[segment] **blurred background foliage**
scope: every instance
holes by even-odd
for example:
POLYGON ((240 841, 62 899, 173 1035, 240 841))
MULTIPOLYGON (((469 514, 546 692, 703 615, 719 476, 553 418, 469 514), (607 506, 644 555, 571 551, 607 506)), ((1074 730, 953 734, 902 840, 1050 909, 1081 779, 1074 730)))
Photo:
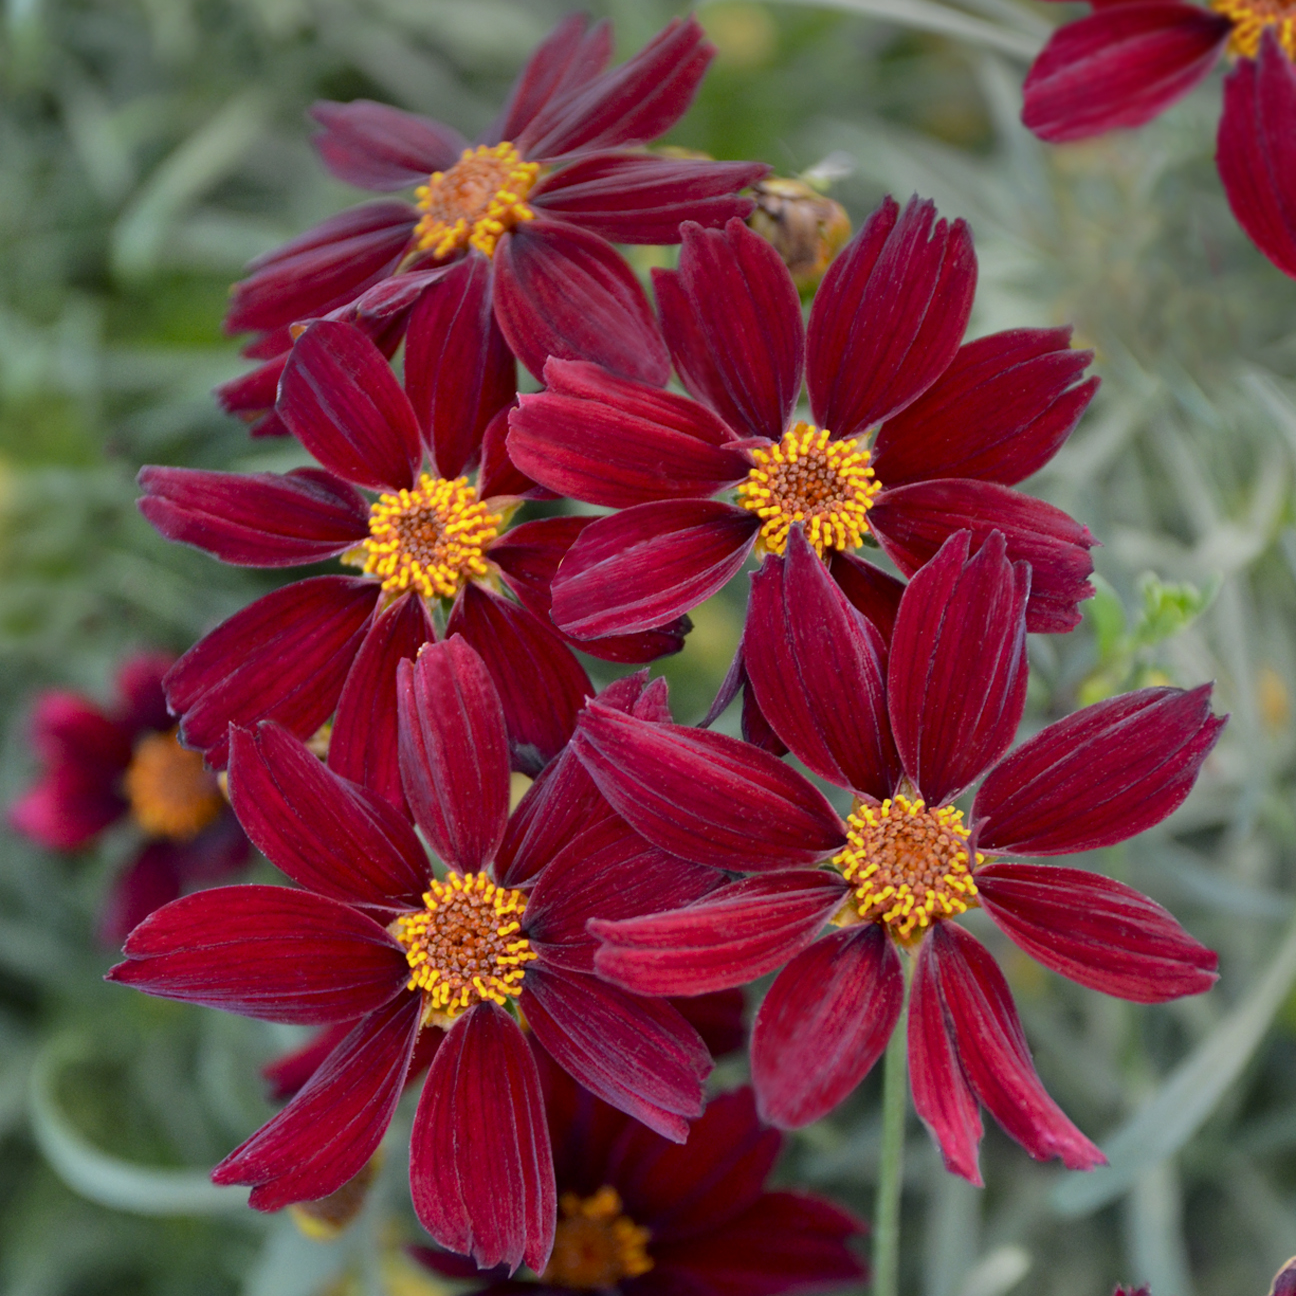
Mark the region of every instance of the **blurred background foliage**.
MULTIPOLYGON (((1105 382, 1081 429, 1032 487, 1084 520, 1099 537, 1100 592, 1075 635, 1034 641, 1030 727, 1127 686, 1213 679, 1232 721, 1189 804, 1163 828, 1090 862, 1157 897, 1222 955, 1222 982, 1209 996, 1150 1009, 1103 998, 1042 971, 977 923, 1005 962, 1044 1078, 1065 1109, 1108 1150, 1111 1168, 1083 1177, 1032 1163, 992 1127, 986 1137, 983 1193, 947 1175, 916 1122, 910 1124, 904 1213, 905 1290, 924 1296, 1107 1296, 1116 1280, 1150 1281, 1155 1296, 1257 1296, 1296 1243, 1296 817, 1293 813, 1292 687, 1296 686, 1296 385, 1296 288, 1259 258, 1232 224, 1211 163, 1217 81, 1143 132, 1059 150, 1042 147, 1017 124, 1021 75, 1060 9, 1024 0, 836 0, 835 4, 719 2, 697 10, 721 52, 696 106, 669 142, 800 174, 825 159, 857 224, 885 192, 920 192, 974 227, 983 275, 972 332, 1073 322, 1105 382)), ((291 445, 250 441, 207 394, 244 365, 219 329, 227 287, 245 261, 358 198, 315 164, 303 111, 314 97, 376 97, 473 131, 490 118, 517 66, 567 5, 561 0, 6 0, 0 44, 0 699, 4 720, 0 795, 8 801, 33 773, 23 727, 32 690, 58 683, 106 697, 113 666, 127 647, 159 644, 178 650, 273 582, 161 542, 135 514, 133 475, 143 461, 276 470, 298 461, 291 445)), ((79 859, 55 859, 8 835, 0 848, 0 1290, 10 1296, 409 1294, 441 1290, 404 1263, 398 1244, 417 1233, 402 1199, 401 1121, 364 1214, 335 1241, 310 1240, 289 1217, 254 1217, 237 1192, 210 1187, 204 1170, 269 1114, 256 1068, 298 1038, 293 1031, 149 1000, 104 985, 93 918, 110 876, 133 845, 125 827, 79 859)), ((833 1117, 799 1136, 782 1172, 869 1211, 877 1147, 876 1079, 833 1117)), ((680 720, 698 718, 736 643, 740 588, 701 609, 686 652, 666 664, 680 720)), ((595 0, 590 9, 614 16, 622 55, 634 50, 681 6, 660 0, 595 0)))

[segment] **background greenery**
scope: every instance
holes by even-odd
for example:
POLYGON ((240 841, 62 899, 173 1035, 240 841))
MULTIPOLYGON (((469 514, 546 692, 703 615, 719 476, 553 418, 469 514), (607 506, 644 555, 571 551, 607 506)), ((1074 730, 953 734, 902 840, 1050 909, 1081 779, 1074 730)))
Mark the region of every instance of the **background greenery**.
MULTIPOLYGON (((926 1296, 1107 1296, 1117 1279, 1151 1281, 1155 1296, 1258 1296, 1296 1243, 1296 822, 1292 799, 1292 690, 1296 682, 1296 547, 1291 494, 1296 455, 1296 287, 1257 256, 1232 224, 1211 165, 1218 81, 1141 133, 1054 151, 1017 124, 1022 72, 1062 7, 1017 0, 856 0, 757 4, 725 1, 698 9, 721 52, 697 105, 670 142, 798 173, 833 155, 837 196, 858 221, 885 192, 920 192, 973 225, 983 268, 973 332, 1073 321, 1105 384, 1078 433, 1032 487, 1082 518, 1101 538, 1102 589, 1081 631, 1032 643, 1031 727, 1117 689, 1164 678, 1186 685, 1213 678, 1232 721, 1188 806, 1160 830, 1090 862, 1158 897, 1222 955, 1222 981, 1210 995, 1154 1009, 1114 1002, 1043 972, 981 927, 1005 962, 1044 1078, 1065 1109, 1109 1152, 1111 1168, 1085 1177, 1034 1164, 992 1127, 986 1136, 984 1193, 946 1175, 916 1121, 909 1132, 904 1224, 906 1290, 926 1296)), ((378 97, 473 130, 488 120, 519 64, 564 8, 560 0, 6 0, 0 47, 0 693, 4 728, 0 796, 11 799, 33 772, 22 725, 31 691, 57 682, 105 695, 113 665, 126 647, 159 643, 179 649, 271 583, 159 541, 135 514, 133 473, 145 461, 253 469, 296 462, 284 443, 257 443, 213 408, 208 389, 243 366, 219 327, 227 287, 245 261, 357 198, 316 166, 302 112, 313 97, 378 97)), ((93 939, 95 906, 132 841, 125 828, 79 859, 54 859, 7 835, 0 847, 0 1290, 8 1296, 412 1294, 439 1290, 401 1264, 397 1243, 417 1233, 402 1202, 402 1139, 394 1132, 381 1182, 359 1222, 335 1243, 307 1240, 288 1217, 254 1217, 236 1192, 211 1188, 204 1171, 269 1113, 255 1070, 295 1033, 131 995, 99 981, 111 957, 93 939)), ((830 1120, 801 1134, 782 1171, 868 1211, 877 1144, 875 1080, 830 1120)), ((697 718, 736 638, 739 590, 703 609, 686 652, 666 665, 681 720, 697 718)), ((683 7, 657 0, 607 0, 624 55, 683 7)))

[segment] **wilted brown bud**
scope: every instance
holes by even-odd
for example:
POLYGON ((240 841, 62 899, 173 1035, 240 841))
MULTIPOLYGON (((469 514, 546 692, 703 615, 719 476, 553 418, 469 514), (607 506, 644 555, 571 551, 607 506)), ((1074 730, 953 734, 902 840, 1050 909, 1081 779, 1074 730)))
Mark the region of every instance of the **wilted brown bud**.
POLYGON ((851 237, 851 224, 845 208, 801 180, 770 176, 753 186, 752 193, 757 205, 747 221, 749 227, 772 244, 790 271, 799 290, 808 293, 818 285, 832 259, 851 237))
POLYGON ((381 1154, 376 1154, 354 1177, 333 1193, 321 1199, 306 1201, 290 1206, 289 1210, 298 1226, 306 1236, 322 1241, 332 1239, 342 1232, 362 1210, 381 1163, 381 1154))

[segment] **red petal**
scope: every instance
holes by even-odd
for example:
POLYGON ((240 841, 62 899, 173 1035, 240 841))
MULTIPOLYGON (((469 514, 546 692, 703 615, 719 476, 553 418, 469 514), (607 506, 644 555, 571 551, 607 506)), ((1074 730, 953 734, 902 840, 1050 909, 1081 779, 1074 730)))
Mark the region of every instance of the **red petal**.
POLYGON ((528 203, 552 218, 568 221, 614 243, 667 245, 679 242, 681 222, 695 221, 709 228, 721 227, 731 218, 745 219, 754 206, 753 200, 737 194, 770 173, 765 164, 672 158, 619 152, 589 153, 540 181, 528 195, 528 203))
POLYGON ((1057 866, 996 863, 976 871, 976 883, 983 907, 1014 943, 1049 968, 1085 986, 1137 1002, 1154 1003, 1208 990, 1216 980, 1217 955, 1189 936, 1165 909, 1127 886, 1097 874, 1057 866))
POLYGON ((234 728, 231 737, 229 784, 231 801, 250 838, 274 865, 300 885, 339 900, 390 907, 419 908, 430 872, 425 852, 405 817, 371 792, 328 769, 294 737, 276 724, 264 723, 252 731, 234 728))
POLYGON ((113 882, 99 918, 98 933, 103 943, 114 950, 123 943, 129 932, 151 914, 180 896, 182 884, 180 869, 183 847, 171 841, 154 841, 148 843, 113 882))
POLYGON ((514 768, 534 776, 570 739, 583 698, 595 692, 584 669, 554 630, 525 609, 472 583, 464 589, 447 623, 446 636, 460 634, 482 659, 490 673, 504 709, 514 768))
POLYGON ((477 872, 492 862, 502 840, 509 811, 509 754, 503 707, 486 666, 462 638, 456 636, 444 642, 424 646, 415 662, 401 662, 398 685, 400 766, 409 803, 416 821, 442 862, 462 873, 477 872))
POLYGON ((535 1036, 555 1061, 586 1089, 673 1142, 683 1143, 688 1135, 688 1122, 703 1111, 703 1083, 713 1064, 695 1030, 664 1000, 630 995, 591 976, 548 967, 531 967, 526 977, 519 1006, 535 1036))
POLYGON ((747 1036, 745 1020, 746 998, 741 988, 736 988, 694 996, 672 996, 669 1001, 698 1032, 713 1057, 717 1060, 742 1050, 747 1036))
POLYGON ((368 504, 350 485, 320 470, 298 469, 284 475, 269 473, 249 474, 150 466, 142 468, 137 479, 145 494, 139 503, 140 511, 165 538, 205 550, 226 562, 255 567, 280 567, 316 562, 346 551, 368 535, 368 504))
POLYGON ((616 377, 594 365, 550 359, 545 368, 546 392, 521 397, 520 407, 510 414, 508 448, 511 459, 524 474, 559 494, 619 509, 651 501, 681 497, 707 497, 746 478, 752 464, 745 453, 725 446, 732 436, 724 425, 699 403, 646 384, 616 377))
POLYGON ((901 772, 887 714, 886 687, 886 646, 876 629, 853 609, 797 526, 791 531, 786 557, 768 556, 752 579, 752 591, 743 643, 744 665, 760 710, 780 738, 812 771, 831 782, 882 799, 893 792, 901 772))
POLYGON ((899 959, 882 925, 869 924, 837 931, 813 943, 779 974, 757 1013, 752 1032, 752 1074, 762 1118, 781 1128, 800 1128, 827 1114, 853 1091, 883 1053, 901 1012, 905 988, 899 959))
POLYGON ((1264 33, 1258 60, 1241 59, 1225 81, 1224 108, 1218 131, 1217 166, 1234 215, 1254 244, 1284 273, 1296 278, 1296 180, 1293 176, 1293 136, 1296 125, 1296 72, 1270 27, 1264 33))
POLYGON ((602 916, 589 920, 589 931, 603 942, 594 962, 599 976, 638 994, 689 995, 741 986, 777 968, 806 948, 841 905, 849 888, 834 872, 801 869, 768 873, 734 882, 683 908, 663 913, 664 903, 646 916, 611 922, 602 916))
POLYGON ((889 644, 905 586, 903 582, 876 566, 853 555, 834 550, 828 564, 833 578, 853 607, 867 618, 879 632, 884 642, 889 644))
POLYGON ((262 719, 276 720, 302 739, 311 736, 332 713, 360 644, 379 592, 375 582, 336 576, 324 576, 296 582, 261 598, 230 617, 182 656, 166 677, 167 698, 174 714, 181 715, 181 737, 186 745, 203 751, 210 765, 221 769, 227 760, 229 724, 250 726, 262 719))
POLYGON ((1149 688, 1112 698, 1084 709, 1043 729, 993 769, 977 794, 971 817, 978 830, 978 848, 989 852, 1030 855, 1064 854, 1110 846, 1157 824, 1184 801, 1227 719, 1210 714, 1210 684, 1188 691, 1171 688, 1149 688))
POLYGON ((494 258, 496 319, 513 352, 538 380, 548 357, 592 361, 617 374, 660 385, 669 377, 669 360, 649 303, 631 269, 607 241, 575 227, 539 219, 517 227, 501 239, 494 258))
POLYGON ((492 306, 490 262, 481 255, 468 255, 437 279, 419 298, 411 313, 406 335, 405 372, 409 399, 418 417, 439 476, 450 480, 460 475, 477 457, 487 425, 495 414, 512 401, 516 391, 517 365, 495 322, 492 306))
POLYGON ((350 1020, 383 1006, 403 989, 409 970, 403 951, 385 929, 358 910, 318 894, 276 886, 246 885, 212 889, 179 899, 154 912, 130 934, 123 948, 128 960, 115 966, 106 978, 160 997, 208 1006, 264 1020, 310 1025, 350 1020))
POLYGON ((718 592, 741 567, 753 545, 761 521, 752 513, 720 501, 668 500, 639 505, 592 523, 569 551, 553 583, 553 620, 565 632, 580 640, 652 629, 669 623, 718 592))
POLYGON ((1005 979, 988 951, 958 924, 938 922, 927 937, 958 1058, 971 1089, 1004 1130, 1039 1161, 1058 1156, 1069 1169, 1087 1170, 1106 1163, 1103 1153, 1075 1127, 1045 1091, 1037 1075, 1005 979))
POLYGON ((1013 485, 1042 468, 1064 443, 1097 391, 1099 379, 1077 383, 1094 354, 1070 347, 1070 328, 1013 330, 984 337, 961 347, 949 368, 925 394, 880 429, 873 450, 873 466, 879 479, 891 488, 914 481, 947 477, 973 478, 1013 485))
POLYGON ((216 1167, 211 1176, 217 1184, 254 1184, 249 1204, 263 1211, 277 1210, 290 1203, 327 1196, 354 1177, 374 1155, 396 1109, 418 1033, 421 1004, 417 996, 405 995, 357 1023, 285 1108, 216 1167))
POLYGON ((480 469, 477 484, 478 498, 489 499, 500 496, 509 496, 542 499, 552 498, 552 493, 541 487, 519 471, 508 456, 506 445, 509 418, 515 406, 511 403, 496 412, 488 424, 482 436, 480 469))
POLYGON ((869 523, 883 549, 905 575, 911 575, 932 558, 949 536, 960 530, 970 531, 975 552, 995 529, 1005 534, 1009 562, 1025 561, 1031 565, 1031 588, 1027 611, 1027 630, 1033 633, 1064 633, 1080 622, 1079 602, 1094 595, 1088 579, 1094 567, 1088 551, 1096 543, 1087 529, 1056 507, 995 483, 955 479, 938 479, 882 491, 869 514, 869 523))
POLYGON ((799 296, 788 270, 771 244, 734 218, 722 230, 707 231, 690 221, 681 228, 683 244, 678 271, 655 270, 653 277, 665 334, 677 372, 687 389, 743 435, 780 440, 800 395, 805 359, 805 337, 799 296))
POLYGON ((277 412, 306 449, 330 471, 351 482, 376 489, 397 490, 414 486, 423 455, 418 425, 410 404, 379 349, 356 326, 317 319, 298 337, 281 378, 277 412))
POLYGON ((595 702, 586 706, 572 746, 613 809, 651 843, 680 857, 713 866, 747 872, 812 865, 840 849, 845 840, 841 821, 821 793, 800 774, 767 753, 726 735, 674 725, 644 721, 595 702))
POLYGON ((213 389, 213 394, 221 408, 226 412, 248 420, 272 408, 277 397, 278 383, 289 353, 285 350, 254 369, 213 389))
POLYGON ((504 1262, 512 1272, 524 1262, 538 1272, 544 1269, 552 1246, 556 1216, 556 1192, 551 1151, 537 1068, 525 1038, 512 1017, 492 1003, 476 1005, 450 1030, 432 1062, 414 1122, 411 1145, 411 1187, 416 1215, 435 1240, 459 1254, 470 1255, 485 1269, 504 1262))
POLYGON ((348 102, 316 101, 308 114, 323 128, 311 140, 325 166, 338 179, 361 188, 385 192, 406 189, 427 181, 432 172, 446 170, 458 161, 466 143, 458 131, 427 118, 366 99, 348 102))
POLYGON ((1114 129, 1140 127, 1191 90, 1208 75, 1223 50, 1233 26, 1229 19, 1191 4, 1148 0, 1140 3, 1112 4, 1055 32, 1028 72, 1024 85, 1023 123, 1040 137, 1053 142, 1075 141, 1114 129))
POLYGON ((972 558, 967 559, 969 535, 964 531, 948 539, 936 556, 912 578, 903 596, 892 639, 888 679, 889 708, 896 745, 908 777, 931 807, 948 804, 1009 748, 1023 714, 1028 677, 1025 611, 1032 573, 1024 563, 1009 564, 1002 535, 994 531, 972 558))
POLYGON ((268 1084, 270 1101, 285 1101, 295 1095, 319 1068, 337 1046, 354 1028, 354 1023, 346 1022, 321 1028, 312 1035, 303 1046, 274 1060, 261 1068, 261 1074, 268 1084))
POLYGON ((167 707, 162 682, 175 659, 171 653, 148 651, 127 657, 119 666, 115 680, 115 689, 120 701, 117 713, 120 723, 135 730, 149 729, 164 731, 170 728, 173 722, 167 707))
POLYGON ((852 436, 898 413, 934 384, 955 357, 970 314, 978 270, 969 229, 964 221, 937 220, 934 203, 913 197, 903 211, 888 197, 831 265, 815 297, 809 324, 807 383, 816 422, 837 437, 852 436))

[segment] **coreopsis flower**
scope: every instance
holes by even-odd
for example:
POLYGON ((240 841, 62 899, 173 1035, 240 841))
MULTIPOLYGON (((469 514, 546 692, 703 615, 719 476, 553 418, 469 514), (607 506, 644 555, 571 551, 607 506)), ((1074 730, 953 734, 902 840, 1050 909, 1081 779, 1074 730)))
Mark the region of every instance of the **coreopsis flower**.
POLYGON ((181 746, 160 683, 173 660, 164 654, 144 653, 127 658, 117 671, 115 704, 107 708, 73 691, 51 690, 37 696, 31 723, 31 743, 44 769, 35 785, 8 807, 9 826, 49 849, 67 852, 84 847, 115 822, 127 819, 141 838, 140 847, 112 887, 99 923, 104 940, 113 945, 151 912, 192 887, 216 881, 243 866, 250 850, 213 774, 204 768, 201 756, 181 746))
POLYGON ((538 1276, 511 1278, 502 1271, 481 1274, 470 1260, 429 1248, 413 1248, 413 1254, 437 1274, 469 1283, 464 1290, 498 1296, 558 1296, 562 1293, 595 1291, 623 1296, 777 1296, 782 1293, 828 1292, 865 1279, 866 1270, 848 1243, 866 1231, 862 1222, 827 1200, 808 1193, 765 1190, 765 1182, 781 1149, 781 1136, 759 1122, 750 1088, 712 1098, 685 1146, 675 1146, 586 1092, 538 1053, 557 1174, 560 1212, 552 1256, 538 1276))
POLYGON ((677 373, 693 401, 581 363, 552 359, 545 368, 547 391, 525 397, 509 417, 508 453, 521 472, 562 495, 621 510, 590 525, 564 558, 553 584, 553 622, 577 639, 659 626, 715 594, 754 552, 783 553, 791 526, 802 524, 812 545, 847 587, 874 579, 853 554, 867 539, 876 541, 906 576, 922 566, 954 530, 969 529, 978 547, 993 528, 1006 535, 1010 556, 1031 561, 1035 574, 1028 614, 1032 631, 1066 631, 1078 622, 1077 602, 1091 595, 1090 533, 1064 512, 1011 488, 1046 463, 1066 439, 1093 395, 1098 381, 1077 382, 1092 356, 1070 349, 1068 330, 1015 330, 960 345, 973 301, 977 267, 966 223, 938 221, 933 204, 913 199, 903 211, 888 198, 833 262, 814 300, 806 332, 793 279, 773 248, 737 220, 720 232, 685 225, 679 271, 653 271, 658 304, 677 373), (813 425, 794 417, 805 374, 813 425))
MULTIPOLYGON (((305 739, 333 715, 328 751, 329 766, 399 803, 395 693, 396 664, 435 636, 432 608, 445 609, 447 634, 461 633, 486 660, 504 701, 516 765, 533 774, 564 745, 590 684, 586 673, 549 622, 547 577, 585 523, 578 519, 539 520, 506 532, 506 523, 529 486, 501 455, 488 455, 476 483, 440 471, 437 445, 425 445, 409 399, 375 346, 352 325, 316 320, 302 333, 283 375, 278 407, 281 418, 324 468, 252 474, 155 467, 141 470, 142 512, 162 534, 239 565, 282 568, 339 556, 361 574, 315 576, 275 590, 232 616, 182 657, 165 680, 169 702, 181 721, 181 738, 219 768, 227 761, 228 727, 272 718, 305 739), (520 601, 503 596, 499 584, 508 584, 520 601)), ((622 660, 647 659, 679 648, 685 626, 679 623, 663 632, 592 645, 592 651, 622 660)))
MULTIPOLYGON (((355 320, 391 355, 408 326, 421 375, 415 408, 429 423, 437 421, 445 378, 489 402, 507 403, 515 387, 514 354, 538 377, 547 355, 587 358, 630 376, 661 384, 670 372, 668 358, 650 308, 632 271, 611 244, 676 244, 681 220, 715 224, 750 213, 752 201, 736 192, 768 173, 766 165, 651 155, 640 148, 670 129, 686 111, 714 53, 695 18, 673 20, 631 60, 611 70, 612 26, 572 16, 560 24, 524 67, 499 117, 471 144, 451 127, 377 102, 317 103, 310 112, 322 129, 314 141, 325 167, 344 182, 382 193, 413 189, 415 202, 386 200, 343 212, 252 264, 253 273, 236 286, 225 328, 259 334, 246 351, 264 364, 217 391, 227 410, 258 418, 270 407, 295 323, 325 315, 355 320)), ((257 428, 262 434, 286 430, 272 417, 257 428)))
MULTIPOLYGON (((702 1083, 711 1063, 700 1037, 668 1003, 624 992, 596 978, 586 921, 594 912, 628 915, 702 896, 720 880, 715 869, 672 859, 642 841, 602 802, 578 761, 556 760, 509 815, 509 762, 504 710, 488 669, 461 636, 427 646, 400 669, 399 760, 408 805, 441 864, 434 870, 408 819, 385 799, 330 770, 279 724, 232 729, 229 784, 232 803, 249 836, 298 887, 238 886, 207 891, 166 905, 132 932, 110 979, 160 996, 304 1026, 355 1023, 284 1109, 214 1169, 215 1182, 250 1184, 252 1206, 269 1210, 335 1193, 370 1161, 387 1127, 424 1031, 440 1032, 417 1108, 411 1146, 411 1188, 418 1217, 441 1244, 485 1263, 544 1268, 553 1239, 557 1205, 539 1078, 514 1010, 549 1054, 588 1089, 671 1140, 682 1141, 702 1106, 702 1083)), ((659 715, 659 694, 634 677, 604 691, 604 705, 659 715)))
POLYGON ((1195 88, 1225 55, 1236 61, 1224 84, 1224 106, 1218 132, 1216 162, 1234 217, 1262 253, 1287 274, 1296 278, 1296 177, 1287 155, 1296 126, 1296 7, 1290 0, 1212 0, 1205 6, 1173 0, 1095 0, 1093 14, 1058 28, 1032 66, 1025 80, 1023 122, 1041 138, 1055 143, 1083 139, 1115 129, 1140 127, 1195 88))
POLYGON ((913 966, 907 1040, 913 1099, 953 1171, 978 1183, 979 1103, 1036 1158, 1059 1156, 1069 1168, 1092 1168, 1103 1156, 1047 1095, 1036 1073, 1007 984, 993 957, 957 918, 979 906, 1007 938, 1042 964, 1086 986, 1142 1003, 1205 991, 1213 982, 1216 958, 1159 906, 1118 881, 1080 869, 1023 861, 1107 847, 1158 823, 1185 799, 1224 722, 1210 713, 1209 689, 1152 688, 1111 698, 1050 725, 1009 753, 1024 708, 1029 567, 1006 559, 1003 536, 995 534, 970 558, 968 534, 953 535, 904 590, 890 645, 849 605, 797 527, 785 557, 772 559, 754 579, 744 656, 750 679, 768 723, 809 770, 854 794, 854 807, 844 823, 813 783, 764 751, 723 735, 640 720, 594 705, 571 744, 614 809, 651 843, 684 858, 750 874, 677 911, 590 926, 604 942, 595 962, 600 975, 640 993, 678 994, 744 983, 784 965, 756 1015, 752 1037, 753 1078, 764 1118, 788 1128, 814 1121, 842 1101, 874 1065, 898 1020, 904 995, 903 954, 913 966), (982 778, 967 818, 954 800, 982 778))

